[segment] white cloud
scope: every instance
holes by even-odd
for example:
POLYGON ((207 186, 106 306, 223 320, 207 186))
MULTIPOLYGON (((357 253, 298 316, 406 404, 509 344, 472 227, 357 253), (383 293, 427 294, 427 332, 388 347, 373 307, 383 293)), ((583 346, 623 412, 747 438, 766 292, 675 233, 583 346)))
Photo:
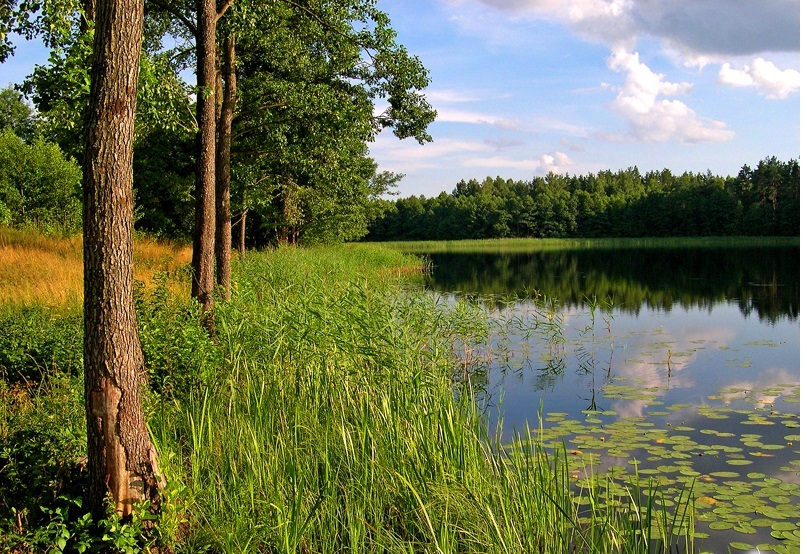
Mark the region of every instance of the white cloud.
POLYGON ((559 173, 566 172, 574 163, 570 157, 562 152, 555 152, 551 154, 543 154, 534 159, 516 159, 498 155, 488 156, 477 156, 465 160, 461 163, 465 167, 473 167, 507 169, 524 171, 536 174, 540 172, 547 173, 559 173))
POLYGON ((553 154, 543 154, 540 158, 541 163, 540 167, 547 173, 564 173, 575 164, 573 161, 567 154, 558 151, 553 154))
POLYGON ((537 172, 540 162, 536 160, 521 160, 508 158, 501 156, 490 156, 488 157, 476 157, 467 159, 463 161, 462 166, 467 167, 494 168, 519 170, 531 172, 537 172))
POLYGON ((457 103, 472 102, 481 100, 481 97, 476 95, 471 94, 467 91, 461 91, 446 89, 428 89, 427 94, 428 101, 432 103, 457 103))
POLYGON ((663 74, 654 72, 646 65, 640 61, 638 53, 630 53, 623 49, 616 49, 608 60, 609 69, 626 74, 625 81, 612 105, 614 111, 627 120, 631 130, 632 138, 640 142, 655 143, 666 142, 696 143, 725 141, 733 139, 734 133, 726 128, 725 123, 700 117, 682 101, 675 99, 659 98, 665 96, 677 96, 691 92, 693 86, 687 82, 677 83, 666 81, 663 74))
POLYGON ((776 99, 783 99, 800 90, 800 72, 791 69, 783 70, 777 68, 775 64, 762 58, 755 58, 750 66, 746 65, 741 69, 735 69, 725 62, 721 67, 717 81, 728 86, 741 87, 757 87, 767 98, 776 99))
POLYGON ((466 110, 460 110, 448 107, 438 107, 436 108, 438 113, 437 121, 442 122, 477 124, 485 124, 507 129, 516 129, 521 126, 520 122, 516 120, 504 118, 485 113, 466 110))

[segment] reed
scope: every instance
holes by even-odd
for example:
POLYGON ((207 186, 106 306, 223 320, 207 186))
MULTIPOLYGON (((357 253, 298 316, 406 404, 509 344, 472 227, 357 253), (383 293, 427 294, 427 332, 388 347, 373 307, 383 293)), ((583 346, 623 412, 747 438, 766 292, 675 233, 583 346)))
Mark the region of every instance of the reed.
MULTIPOLYGON (((267 254, 250 254, 239 269, 232 302, 216 308, 218 340, 227 368, 192 392, 187 402, 160 406, 151 422, 163 459, 182 460, 169 469, 187 488, 184 496, 193 531, 187 544, 223 552, 612 552, 635 544, 636 529, 657 524, 655 519, 637 521, 627 507, 620 513, 594 507, 586 520, 577 513, 564 455, 544 453, 535 441, 518 441, 508 448, 487 433, 488 424, 465 383, 453 380, 459 361, 454 352, 459 323, 479 340, 486 327, 463 302, 447 305, 424 293, 402 292, 389 268, 410 267, 413 260, 388 249, 352 247, 304 250, 283 249, 267 254)), ((650 552, 649 546, 625 551, 650 552)))
MULTIPOLYGON (((631 497, 604 476, 584 508, 572 486, 564 450, 546 452, 527 430, 505 446, 477 404, 470 372, 477 356, 484 356, 496 328, 478 302, 462 298, 443 300, 410 285, 422 261, 387 247, 356 245, 251 253, 235 265, 233 300, 216 304, 216 342, 199 328, 197 303, 170 292, 167 281, 184 279, 181 258, 186 250, 148 241, 138 246, 137 266, 160 276, 138 301, 140 334, 151 386, 146 403, 147 417, 168 483, 166 508, 158 529, 162 541, 178 552, 380 553, 553 552, 653 552, 670 546, 671 533, 684 528, 691 511, 637 504, 653 488, 639 484, 631 497)), ((0 398, 9 404, 0 413, 0 439, 8 440, 30 426, 59 445, 49 456, 72 468, 83 445, 80 365, 68 363, 76 354, 69 344, 41 337, 48 357, 27 367, 29 332, 40 320, 30 318, 4 349, 27 376, 44 372, 40 385, 29 403, 19 387, 0 381, 0 398)), ((22 237, 3 231, 2 249, 18 245, 77 262, 81 250, 68 240, 22 237)), ((24 529, 12 520, 9 528, 22 538, 0 536, 0 545, 16 545, 81 525, 49 519, 46 511, 36 529, 24 529)), ((26 500, 27 513, 52 502, 54 478, 42 486, 43 495, 26 500)), ((74 343, 78 314, 73 309, 56 335, 74 343)), ((26 311, 15 304, 0 304, 9 321, 26 311)), ((28 481, 21 478, 11 483, 23 490, 28 481)), ((52 317, 41 308, 33 315, 52 317)))

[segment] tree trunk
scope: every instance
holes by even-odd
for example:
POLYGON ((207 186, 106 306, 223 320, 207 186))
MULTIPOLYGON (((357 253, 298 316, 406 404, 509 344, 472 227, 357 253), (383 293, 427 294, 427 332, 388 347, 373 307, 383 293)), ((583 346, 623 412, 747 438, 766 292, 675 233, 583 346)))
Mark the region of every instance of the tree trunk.
POLYGON ((242 260, 243 260, 245 253, 246 231, 247 214, 248 210, 246 208, 242 208, 240 217, 239 228, 239 254, 242 260))
POLYGON ((230 200, 230 159, 232 136, 232 124, 236 98, 235 49, 235 38, 229 34, 224 40, 223 50, 222 73, 224 84, 218 130, 216 169, 216 270, 217 284, 224 299, 229 300, 231 296, 231 272, 232 230, 230 200))
POLYGON ((122 517, 130 518, 134 503, 149 499, 154 510, 159 510, 161 481, 156 464, 156 451, 148 434, 141 405, 140 388, 143 383, 143 358, 138 334, 133 296, 132 242, 133 222, 132 168, 135 107, 143 24, 143 0, 99 0, 97 5, 90 99, 85 126, 83 176, 84 335, 85 401, 87 425, 89 486, 87 492, 87 504, 96 517, 103 517, 105 496, 110 493, 115 511, 122 517))
POLYGON ((215 0, 196 0, 197 22, 197 115, 198 129, 196 143, 197 151, 195 221, 192 262, 193 275, 192 294, 202 305, 203 315, 203 324, 210 334, 214 334, 213 305, 215 220, 215 159, 216 153, 215 56, 216 46, 215 37, 217 16, 215 0))

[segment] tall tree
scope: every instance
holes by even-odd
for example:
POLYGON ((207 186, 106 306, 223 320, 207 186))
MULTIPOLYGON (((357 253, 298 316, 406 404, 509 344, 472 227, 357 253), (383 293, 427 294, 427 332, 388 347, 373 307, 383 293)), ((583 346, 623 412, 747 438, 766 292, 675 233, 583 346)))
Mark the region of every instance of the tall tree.
POLYGON ((216 265, 216 283, 224 299, 229 300, 231 293, 230 287, 231 267, 232 237, 230 198, 231 181, 230 160, 232 137, 232 128, 236 99, 235 36, 228 31, 223 41, 221 71, 223 82, 222 100, 217 130, 216 183, 216 232, 215 243, 216 265))
POLYGON ((157 467, 157 455, 146 428, 140 394, 144 369, 133 298, 132 244, 133 222, 133 175, 134 123, 143 23, 143 0, 97 0, 89 103, 84 134, 83 199, 85 405, 87 425, 89 487, 87 491, 88 505, 96 516, 103 516, 105 497, 110 494, 117 515, 129 518, 137 501, 149 500, 155 509, 160 505, 160 479, 157 467))
POLYGON ((216 110, 215 98, 216 82, 216 29, 217 17, 215 0, 196 0, 197 123, 198 127, 196 142, 197 148, 195 225, 193 239, 192 267, 193 273, 191 293, 202 305, 204 325, 212 335, 214 331, 213 324, 214 255, 215 233, 215 188, 216 110))
POLYGON ((217 24, 234 0, 225 0, 218 5, 216 0, 194 0, 193 16, 188 13, 190 6, 188 2, 165 0, 151 0, 151 4, 173 16, 192 37, 195 43, 197 85, 196 90, 196 105, 197 129, 196 145, 195 220, 193 238, 192 268, 193 272, 191 295, 202 304, 203 322, 209 333, 214 334, 213 306, 214 302, 213 292, 215 280, 214 269, 216 221, 216 150, 217 128, 216 91, 218 87, 217 80, 216 55, 217 45, 216 34, 217 24))

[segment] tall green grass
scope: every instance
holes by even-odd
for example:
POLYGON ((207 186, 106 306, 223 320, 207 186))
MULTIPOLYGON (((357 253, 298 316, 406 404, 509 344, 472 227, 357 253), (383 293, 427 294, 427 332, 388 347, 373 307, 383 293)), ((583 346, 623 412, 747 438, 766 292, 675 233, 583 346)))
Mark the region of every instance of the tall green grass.
POLYGON ((164 468, 177 493, 174 507, 188 519, 190 530, 181 547, 187 551, 308 553, 515 552, 648 552, 670 544, 665 529, 682 525, 682 517, 639 510, 631 494, 614 493, 607 502, 591 501, 586 513, 579 514, 563 453, 548 455, 531 440, 518 440, 506 447, 487 433, 488 425, 466 384, 453 378, 462 362, 452 347, 466 334, 479 342, 485 333, 484 314, 458 302, 449 306, 424 293, 403 292, 398 279, 420 263, 395 251, 362 245, 322 249, 283 249, 267 254, 251 254, 237 267, 233 301, 217 306, 217 338, 224 366, 208 372, 187 395, 156 403, 150 421, 164 468))

